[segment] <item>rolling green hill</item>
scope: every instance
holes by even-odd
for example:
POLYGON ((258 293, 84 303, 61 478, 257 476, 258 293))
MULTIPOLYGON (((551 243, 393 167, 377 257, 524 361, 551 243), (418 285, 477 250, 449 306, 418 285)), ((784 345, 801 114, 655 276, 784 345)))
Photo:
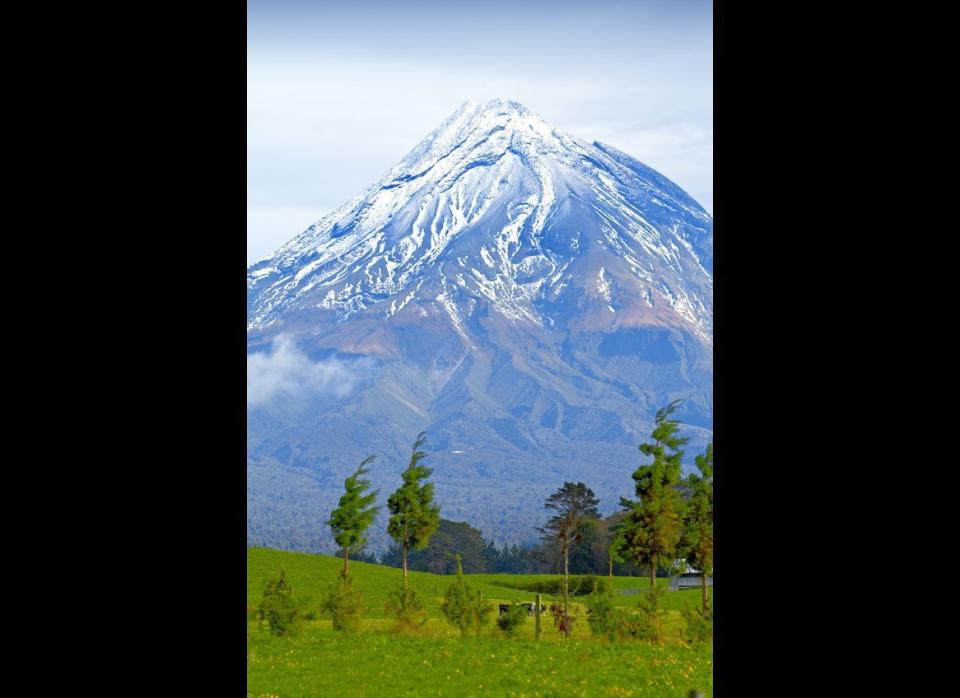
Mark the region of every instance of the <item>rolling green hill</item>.
MULTIPOLYGON (((259 602, 268 579, 276 577, 281 567, 285 570, 288 581, 306 610, 316 610, 323 592, 342 568, 342 559, 325 555, 301 553, 262 548, 248 548, 248 607, 255 607, 259 602)), ((368 618, 384 618, 384 603, 389 589, 402 581, 401 569, 351 561, 350 570, 364 596, 368 618)), ((483 590, 484 598, 493 601, 533 601, 535 593, 499 585, 497 581, 522 582, 559 577, 557 575, 470 574, 465 576, 470 583, 483 590)), ((445 592, 451 581, 452 577, 422 572, 409 572, 410 583, 426 604, 431 618, 440 618, 440 606, 445 592)), ((614 577, 614 587, 621 593, 617 597, 617 605, 630 606, 636 604, 640 594, 623 594, 624 590, 649 590, 649 580, 644 577, 614 577)), ((699 603, 700 592, 695 589, 668 593, 666 597, 667 608, 680 611, 685 601, 693 605, 699 603)), ((554 600, 559 597, 544 595, 544 601, 554 600)), ((660 578, 659 583, 667 584, 667 580, 660 578)))
MULTIPOLYGON (((526 621, 517 638, 505 639, 491 622, 479 636, 463 637, 440 617, 440 602, 453 577, 411 571, 410 582, 427 606, 431 619, 418 637, 392 635, 383 607, 389 589, 402 581, 400 569, 355 562, 349 566, 368 608, 361 632, 349 636, 333 631, 329 620, 318 618, 320 596, 342 566, 340 558, 251 547, 248 552, 248 698, 300 698, 330 696, 549 696, 553 698, 591 696, 638 696, 686 698, 692 688, 712 697, 712 644, 690 647, 673 640, 659 647, 644 641, 609 642, 590 633, 583 604, 571 602, 571 611, 577 618, 571 638, 563 639, 546 614, 541 641, 534 641, 534 620, 526 621), (252 612, 260 602, 267 580, 277 575, 282 566, 304 613, 318 616, 305 622, 302 633, 293 637, 274 637, 252 612)), ((501 586, 498 582, 520 582, 552 577, 543 575, 474 574, 465 576, 492 602, 532 601, 533 593, 501 586)), ((670 592, 665 598, 670 611, 669 625, 678 625, 684 600, 699 604, 699 591, 670 592)), ((618 576, 615 589, 648 589, 648 579, 618 576)), ((619 595, 616 602, 625 606, 636 605, 640 595, 619 595)))

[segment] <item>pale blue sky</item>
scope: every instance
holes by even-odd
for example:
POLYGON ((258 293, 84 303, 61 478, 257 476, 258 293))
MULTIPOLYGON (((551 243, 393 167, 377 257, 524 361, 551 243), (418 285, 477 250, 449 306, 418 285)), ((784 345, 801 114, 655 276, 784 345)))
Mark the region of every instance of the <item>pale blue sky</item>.
POLYGON ((262 258, 377 179, 468 98, 484 102, 495 97, 517 100, 559 129, 588 140, 600 140, 630 154, 672 179, 711 212, 713 203, 712 70, 712 3, 695 0, 561 2, 557 0, 491 0, 480 2, 362 0, 342 3, 248 0, 248 128, 248 263, 262 258))

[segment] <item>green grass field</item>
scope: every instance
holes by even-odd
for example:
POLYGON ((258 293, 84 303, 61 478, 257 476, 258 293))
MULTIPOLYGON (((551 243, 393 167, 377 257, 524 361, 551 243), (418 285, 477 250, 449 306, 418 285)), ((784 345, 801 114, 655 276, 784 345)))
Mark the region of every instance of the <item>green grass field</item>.
MULTIPOLYGON (((583 604, 571 602, 571 611, 577 618, 571 639, 564 639, 554 628, 548 615, 543 616, 541 641, 534 641, 534 620, 527 621, 517 639, 505 640, 492 622, 479 637, 463 638, 441 618, 440 603, 453 577, 411 571, 410 582, 428 608, 430 620, 420 637, 393 636, 383 608, 389 589, 401 581, 399 569, 352 562, 350 568, 367 606, 363 631, 353 637, 332 631, 330 620, 308 620, 299 637, 275 637, 249 614, 259 603, 268 579, 276 576, 282 565, 303 611, 317 613, 321 595, 342 566, 342 560, 332 557, 253 548, 248 550, 248 693, 254 697, 345 696, 683 696, 693 688, 712 696, 712 645, 690 648, 679 642, 680 607, 699 604, 699 590, 672 591, 665 596, 672 639, 660 647, 641 641, 612 642, 591 636, 583 604)), ((500 586, 497 581, 538 579, 548 575, 466 574, 466 578, 492 602, 533 601, 534 593, 500 586)), ((649 589, 648 579, 616 576, 615 589, 649 589)), ((624 606, 636 605, 640 595, 618 595, 617 603, 624 606)), ((544 595, 545 603, 557 598, 544 595)))

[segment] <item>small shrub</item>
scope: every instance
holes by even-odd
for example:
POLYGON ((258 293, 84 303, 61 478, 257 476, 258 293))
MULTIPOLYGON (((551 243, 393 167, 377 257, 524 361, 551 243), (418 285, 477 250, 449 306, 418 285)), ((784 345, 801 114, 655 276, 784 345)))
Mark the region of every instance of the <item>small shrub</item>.
POLYGON ((332 619, 332 625, 335 630, 350 633, 359 630, 365 610, 360 592, 353 587, 353 577, 340 571, 336 582, 330 585, 321 602, 321 612, 332 619))
POLYGON ((618 639, 639 639, 649 634, 645 632, 645 623, 634 615, 625 610, 621 609, 616 630, 618 639))
POLYGON ((640 614, 636 626, 636 636, 658 644, 663 641, 664 637, 663 625, 666 618, 666 610, 662 608, 662 600, 666 590, 660 586, 654 586, 651 591, 641 597, 639 604, 640 614))
POLYGON ((292 589, 286 579, 284 571, 281 567, 278 580, 269 580, 259 607, 259 619, 267 623, 271 632, 277 635, 295 635, 300 631, 302 618, 292 589))
POLYGON ((427 609, 417 596, 413 589, 405 589, 400 584, 389 593, 385 607, 386 615, 395 620, 394 631, 401 633, 410 633, 415 632, 422 628, 427 622, 427 609))
POLYGON ((685 623, 682 633, 683 639, 690 644, 697 644, 705 642, 712 639, 712 609, 708 607, 707 611, 698 605, 691 607, 685 602, 682 613, 685 623))
POLYGON ((606 636, 612 640, 618 636, 621 612, 613 603, 611 594, 603 594, 595 593, 586 598, 587 612, 587 622, 592 634, 596 636, 606 636))
POLYGON ((588 609, 587 620, 592 634, 596 636, 605 636, 612 641, 640 637, 643 633, 644 624, 641 619, 613 603, 613 594, 593 594, 585 600, 588 609))
POLYGON ((498 627, 507 638, 514 637, 526 620, 528 616, 528 605, 512 604, 509 609, 498 617, 497 622, 498 627))
POLYGON ((458 628, 464 637, 471 628, 479 635, 493 609, 492 604, 483 602, 480 590, 473 590, 463 577, 460 555, 456 555, 457 575, 454 581, 447 590, 441 609, 448 622, 458 628))

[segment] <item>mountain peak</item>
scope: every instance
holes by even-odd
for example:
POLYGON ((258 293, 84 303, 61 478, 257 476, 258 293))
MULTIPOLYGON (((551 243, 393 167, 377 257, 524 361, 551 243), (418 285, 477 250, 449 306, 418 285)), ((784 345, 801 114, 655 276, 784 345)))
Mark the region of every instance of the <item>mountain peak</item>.
POLYGON ((493 113, 512 112, 516 114, 525 114, 532 113, 524 105, 514 100, 511 100, 500 97, 496 97, 485 103, 475 100, 471 98, 464 102, 455 114, 460 112, 477 113, 493 113))
POLYGON ((517 101, 500 98, 494 98, 483 107, 484 111, 491 112, 511 112, 520 115, 525 115, 533 113, 523 105, 517 101))
MULTIPOLYGON (((446 155, 451 149, 468 141, 472 133, 492 135, 502 131, 500 138, 494 139, 493 143, 503 142, 503 136, 520 132, 527 138, 536 137, 541 140, 555 137, 556 130, 539 116, 517 101, 496 98, 484 103, 471 99, 465 102, 402 160, 398 167, 411 167, 416 162, 433 155, 438 158, 446 155)), ((485 138, 480 138, 481 143, 490 142, 485 138)))
POLYGON ((250 329, 321 317, 343 322, 355 316, 394 317, 401 313, 440 311, 468 347, 474 344, 462 324, 481 304, 512 321, 527 322, 541 328, 574 322, 560 307, 584 307, 582 295, 604 299, 587 324, 682 326, 709 343, 712 324, 712 220, 700 206, 668 179, 617 149, 577 139, 557 130, 518 102, 499 98, 483 104, 469 99, 380 180, 249 271, 250 329))

